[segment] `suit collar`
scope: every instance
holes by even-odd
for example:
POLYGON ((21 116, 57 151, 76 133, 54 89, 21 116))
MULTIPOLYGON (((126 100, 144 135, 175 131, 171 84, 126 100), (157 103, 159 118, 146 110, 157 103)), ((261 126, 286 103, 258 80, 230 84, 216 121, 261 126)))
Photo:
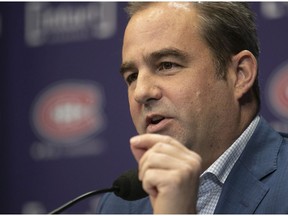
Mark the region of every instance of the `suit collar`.
POLYGON ((267 176, 277 169, 277 156, 282 141, 282 137, 270 127, 262 117, 254 133, 248 143, 242 154, 232 169, 224 185, 217 205, 214 213, 253 213, 258 205, 264 197, 270 188, 260 181, 266 176, 267 176))

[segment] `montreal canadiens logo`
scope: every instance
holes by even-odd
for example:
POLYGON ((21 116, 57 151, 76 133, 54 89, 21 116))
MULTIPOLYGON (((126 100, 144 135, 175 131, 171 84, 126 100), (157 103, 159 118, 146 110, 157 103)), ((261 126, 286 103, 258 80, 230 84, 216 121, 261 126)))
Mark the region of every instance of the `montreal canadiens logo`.
POLYGON ((92 82, 66 81, 51 86, 42 93, 37 99, 32 112, 32 119, 34 127, 38 135, 42 138, 53 143, 72 144, 76 144, 100 132, 104 126, 104 122, 102 108, 102 93, 100 90, 99 86, 92 82))
POLYGON ((284 119, 288 121, 288 64, 285 64, 284 66, 277 70, 276 71, 269 80, 268 87, 268 94, 269 107, 274 114, 278 117, 282 119, 284 118, 284 119))

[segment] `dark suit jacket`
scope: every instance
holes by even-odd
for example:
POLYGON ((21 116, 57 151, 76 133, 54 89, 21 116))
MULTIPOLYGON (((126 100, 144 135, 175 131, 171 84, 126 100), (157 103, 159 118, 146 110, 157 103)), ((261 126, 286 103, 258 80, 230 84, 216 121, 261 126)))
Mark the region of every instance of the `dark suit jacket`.
MULTIPOLYGON (((255 213, 262 214, 288 213, 288 146, 287 135, 280 134, 273 130, 262 117, 255 131, 237 162, 236 162, 223 186, 219 200, 214 213, 221 214, 219 213, 251 214, 255 213)), ((112 193, 108 193, 103 196, 97 208, 97 213, 106 213, 113 214, 117 213, 132 214, 148 214, 153 213, 148 197, 137 201, 126 201, 116 196, 112 193)))

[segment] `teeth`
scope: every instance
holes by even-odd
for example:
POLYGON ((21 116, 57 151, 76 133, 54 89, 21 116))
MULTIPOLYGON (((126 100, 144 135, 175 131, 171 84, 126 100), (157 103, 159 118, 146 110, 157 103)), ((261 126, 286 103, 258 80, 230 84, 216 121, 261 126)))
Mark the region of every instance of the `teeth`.
POLYGON ((154 117, 153 116, 152 121, 157 121, 163 118, 164 117, 158 116, 154 117))
POLYGON ((151 121, 152 124, 156 124, 160 122, 160 121, 164 119, 164 117, 160 116, 156 116, 152 118, 151 121))

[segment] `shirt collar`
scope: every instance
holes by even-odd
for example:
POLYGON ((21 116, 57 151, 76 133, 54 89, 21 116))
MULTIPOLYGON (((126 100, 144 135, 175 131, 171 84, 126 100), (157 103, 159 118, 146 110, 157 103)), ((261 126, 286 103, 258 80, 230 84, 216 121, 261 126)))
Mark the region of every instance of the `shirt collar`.
POLYGON ((228 176, 232 168, 240 156, 256 128, 260 118, 259 116, 256 116, 252 122, 250 124, 240 136, 223 154, 203 173, 202 174, 200 178, 202 178, 208 173, 214 174, 223 185, 228 176))

